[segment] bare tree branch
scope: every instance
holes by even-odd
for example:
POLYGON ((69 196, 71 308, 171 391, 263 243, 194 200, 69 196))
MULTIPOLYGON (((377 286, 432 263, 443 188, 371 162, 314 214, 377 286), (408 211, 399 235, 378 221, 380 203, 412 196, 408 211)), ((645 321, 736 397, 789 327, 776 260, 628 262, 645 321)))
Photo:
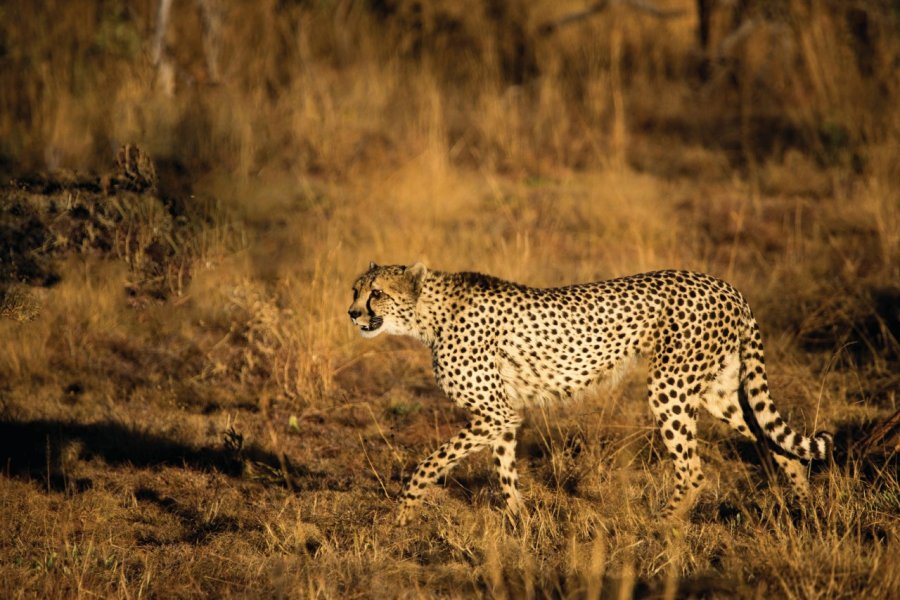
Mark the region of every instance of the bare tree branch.
POLYGON ((160 0, 158 7, 158 13, 156 27, 151 54, 153 65, 159 65, 163 54, 165 33, 167 28, 170 11, 173 0, 160 0))
POLYGON ((751 35, 760 23, 756 18, 747 18, 742 23, 720 42, 718 50, 718 56, 724 56, 730 54, 733 49, 744 40, 751 35))
POLYGON ((608 7, 609 3, 607 0, 603 0, 594 4, 590 7, 581 11, 575 12, 555 20, 545 22, 538 29, 539 33, 543 35, 547 35, 554 32, 562 26, 583 20, 604 10, 608 7))
POLYGON ((650 14, 658 18, 664 19, 681 17, 687 15, 686 11, 678 9, 669 10, 660 8, 648 0, 602 0, 583 10, 575 12, 554 20, 545 22, 537 30, 542 35, 549 35, 561 27, 567 25, 584 20, 605 10, 614 2, 620 2, 636 10, 650 14))
POLYGON ((657 6, 648 0, 622 0, 625 4, 637 10, 646 12, 656 17, 665 19, 685 16, 687 12, 681 9, 662 9, 657 6))

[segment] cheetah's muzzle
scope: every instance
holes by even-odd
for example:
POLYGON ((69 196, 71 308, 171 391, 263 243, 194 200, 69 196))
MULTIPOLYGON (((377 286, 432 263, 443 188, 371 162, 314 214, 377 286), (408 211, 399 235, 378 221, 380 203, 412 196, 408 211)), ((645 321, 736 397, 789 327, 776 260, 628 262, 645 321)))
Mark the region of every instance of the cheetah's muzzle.
POLYGON ((380 328, 383 323, 383 318, 376 316, 370 316, 369 325, 363 325, 360 327, 362 331, 368 332, 372 332, 380 328))

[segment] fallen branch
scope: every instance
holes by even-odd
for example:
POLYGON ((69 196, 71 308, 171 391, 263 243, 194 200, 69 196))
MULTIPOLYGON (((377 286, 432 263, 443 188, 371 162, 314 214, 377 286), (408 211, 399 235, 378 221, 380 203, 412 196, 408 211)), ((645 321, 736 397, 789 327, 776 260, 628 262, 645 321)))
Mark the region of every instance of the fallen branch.
POLYGON ((637 10, 645 12, 655 17, 664 19, 681 17, 686 15, 687 11, 680 9, 662 9, 647 0, 622 0, 625 4, 637 10))
POLYGON ((892 452, 900 452, 900 410, 899 410, 877 427, 865 438, 853 445, 851 453, 861 457, 877 452, 889 453, 892 452))
MULTIPOLYGON (((538 30, 541 35, 549 35, 561 27, 584 20, 607 9, 611 4, 611 0, 603 0, 583 10, 575 12, 554 20, 546 22, 539 26, 538 30)), ((620 2, 636 10, 650 14, 655 17, 664 19, 686 16, 686 11, 679 9, 662 9, 648 0, 612 0, 620 2)))

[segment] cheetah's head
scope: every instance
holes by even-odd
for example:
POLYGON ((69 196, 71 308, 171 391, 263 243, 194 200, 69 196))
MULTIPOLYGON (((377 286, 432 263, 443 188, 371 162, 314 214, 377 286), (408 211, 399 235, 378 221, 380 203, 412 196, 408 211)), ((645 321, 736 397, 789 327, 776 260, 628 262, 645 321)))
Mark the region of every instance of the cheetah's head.
POLYGON ((421 262, 411 266, 380 266, 372 262, 366 272, 359 276, 353 285, 353 301, 348 312, 351 319, 364 337, 374 337, 383 332, 398 335, 415 335, 415 307, 427 270, 421 262))

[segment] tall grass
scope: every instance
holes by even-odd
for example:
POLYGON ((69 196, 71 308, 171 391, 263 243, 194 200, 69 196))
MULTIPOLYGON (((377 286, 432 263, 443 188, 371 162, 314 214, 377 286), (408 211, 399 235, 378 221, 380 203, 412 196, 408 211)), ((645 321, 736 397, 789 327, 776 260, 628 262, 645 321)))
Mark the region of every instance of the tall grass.
MULTIPOLYGON (((601 165, 629 159, 629 138, 650 132, 718 144, 751 162, 794 145, 825 163, 846 162, 868 169, 865 147, 893 142, 898 131, 896 67, 899 54, 896 15, 874 3, 851 12, 831 3, 780 2, 748 14, 746 32, 735 38, 721 25, 712 78, 705 83, 695 76, 699 59, 693 18, 657 19, 623 5, 547 34, 540 26, 566 13, 566 7, 549 2, 427 2, 303 4, 279 3, 222 3, 221 85, 208 85, 200 14, 193 4, 174 7, 166 46, 176 73, 174 98, 161 89, 148 55, 155 14, 153 2, 110 2, 14 2, 4 9, 0 112, 1 154, 18 169, 99 167, 117 143, 140 142, 155 156, 202 168, 221 166, 244 175, 271 169, 336 176, 408 160, 432 148, 450 162, 503 171, 536 173, 601 165)), ((669 4, 691 10, 688 1, 669 4)))

